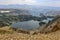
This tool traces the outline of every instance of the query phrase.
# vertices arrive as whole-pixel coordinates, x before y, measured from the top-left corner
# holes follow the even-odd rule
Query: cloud
[[[60,7],[60,0],[0,0],[0,5],[4,5],[13,4],[23,4],[34,5],[47,6],[56,6]]]
[[[35,4],[38,3],[34,0],[25,0],[24,2],[27,4]]]
[[[4,5],[9,4],[35,4],[37,2],[34,0],[1,0],[3,1],[0,0],[0,4],[6,4]]]
[[[60,1],[53,1],[49,2],[42,2],[38,3],[39,5],[44,6],[51,6],[60,7]]]

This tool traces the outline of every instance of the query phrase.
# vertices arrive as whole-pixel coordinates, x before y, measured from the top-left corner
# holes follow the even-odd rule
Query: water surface
[[[14,23],[13,22],[11,26],[13,26],[11,27],[21,30],[19,29],[28,30],[32,30],[40,28],[42,26],[39,25],[40,21],[39,21],[29,20],[31,21],[25,21],[19,22],[19,21]],[[51,20],[54,18],[48,18],[41,21],[47,23],[48,23],[50,19]]]
[[[11,26],[14,28],[19,29],[23,28],[21,29],[25,30],[31,30],[36,29],[40,27],[39,22],[37,21],[29,20],[31,21],[26,21],[13,23]]]

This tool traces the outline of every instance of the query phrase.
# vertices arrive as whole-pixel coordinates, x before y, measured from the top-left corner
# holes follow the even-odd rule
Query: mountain
[[[34,16],[40,16],[40,12],[41,13],[45,15],[53,15],[51,14],[55,15],[60,14],[59,10],[60,12],[60,7],[55,7],[45,6],[33,5],[25,5],[27,4],[21,5],[17,4],[13,5],[11,4],[9,5],[0,5],[0,9],[18,9],[22,10],[22,8],[25,12],[26,9],[29,13],[30,14]]]

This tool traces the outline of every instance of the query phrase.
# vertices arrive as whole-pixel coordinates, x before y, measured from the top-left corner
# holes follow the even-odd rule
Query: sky
[[[29,5],[33,5],[46,6],[51,6],[60,7],[60,0],[0,0],[0,5],[4,5],[15,4],[20,4],[21,5],[25,4]]]

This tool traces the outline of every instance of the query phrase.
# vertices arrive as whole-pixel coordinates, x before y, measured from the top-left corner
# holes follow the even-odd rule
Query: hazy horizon
[[[24,5],[24,4],[29,5],[34,5],[45,6],[58,7],[60,7],[60,0],[0,0],[0,5],[6,5],[15,4],[13,5],[17,4]]]

